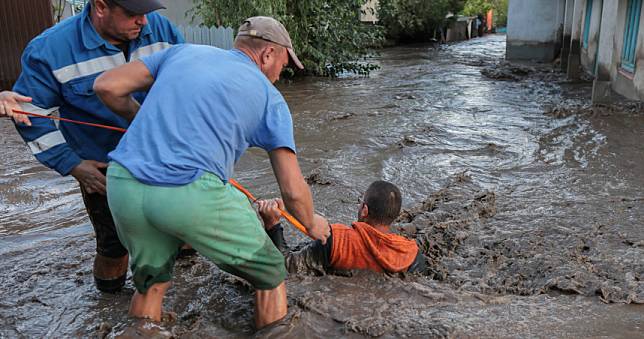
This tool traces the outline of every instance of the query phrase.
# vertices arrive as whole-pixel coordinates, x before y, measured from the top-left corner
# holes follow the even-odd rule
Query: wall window
[[[635,73],[635,61],[637,44],[637,40],[639,32],[640,15],[642,7],[642,0],[628,0],[625,24],[625,29],[621,63],[621,67],[628,72]]]
[[[587,0],[586,3],[585,19],[584,23],[583,40],[583,47],[588,49],[588,45],[590,30],[592,14],[593,2],[595,0]]]

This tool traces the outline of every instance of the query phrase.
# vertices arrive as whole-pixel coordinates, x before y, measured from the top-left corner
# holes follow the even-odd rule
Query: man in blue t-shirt
[[[285,100],[273,85],[290,58],[297,67],[304,68],[294,52],[288,33],[282,24],[270,17],[252,17],[242,23],[232,51],[207,46],[189,45],[177,46],[104,73],[95,81],[94,90],[111,110],[133,122],[118,146],[109,156],[112,161],[108,170],[108,199],[120,238],[130,253],[134,284],[137,290],[130,306],[131,316],[160,320],[163,298],[172,278],[172,267],[180,244],[185,242],[226,271],[246,279],[256,288],[256,327],[261,328],[282,318],[287,311],[284,259],[264,232],[262,225],[246,197],[229,184],[235,164],[248,147],[258,147],[267,151],[287,209],[306,226],[311,236],[324,242],[329,234],[328,221],[318,216],[314,217],[311,193],[302,175],[297,161],[291,116]],[[141,106],[130,94],[149,89],[146,100]]]
[[[93,269],[96,287],[103,292],[115,292],[124,285],[128,266],[128,253],[119,240],[107,202],[105,186],[106,180],[107,154],[115,148],[122,136],[121,132],[65,122],[57,124],[52,120],[44,118],[29,118],[13,113],[14,109],[45,115],[57,114],[63,118],[126,128],[128,123],[105,107],[91,89],[96,77],[105,71],[132,60],[136,60],[184,41],[178,30],[165,17],[153,12],[164,7],[159,0],[91,0],[82,12],[46,30],[27,45],[22,56],[22,71],[13,88],[13,92],[5,91],[0,93],[0,115],[12,116],[17,123],[16,128],[38,161],[64,176],[72,175],[79,183],[84,203],[96,235],[96,253]],[[137,100],[143,101],[146,93],[142,91],[135,94]]]

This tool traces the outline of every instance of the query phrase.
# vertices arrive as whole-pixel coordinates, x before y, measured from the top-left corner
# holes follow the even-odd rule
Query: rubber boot
[[[97,254],[96,255],[94,262],[93,272],[96,286],[99,291],[109,293],[114,293],[119,291],[124,286],[126,278],[128,265],[128,254],[118,258],[112,258]]]

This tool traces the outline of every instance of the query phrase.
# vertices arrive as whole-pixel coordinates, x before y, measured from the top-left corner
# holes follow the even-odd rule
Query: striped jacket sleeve
[[[34,98],[31,104],[22,104],[22,109],[30,112],[48,115],[55,113],[63,102],[60,85],[54,76],[50,66],[39,54],[38,47],[31,42],[24,52],[21,61],[22,71],[13,89],[17,93]],[[16,125],[17,130],[27,144],[34,155],[41,163],[63,175],[68,175],[82,160],[71,148],[67,143],[63,135],[53,120],[42,118],[30,118],[33,126]]]

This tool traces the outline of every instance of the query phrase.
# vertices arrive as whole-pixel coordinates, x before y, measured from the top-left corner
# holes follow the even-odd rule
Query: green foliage
[[[366,58],[370,52],[370,48],[378,46],[382,43],[383,37],[382,30],[378,27],[362,24],[359,20],[360,8],[367,0],[195,0],[196,4],[193,14],[202,18],[206,26],[229,26],[237,29],[245,18],[260,15],[273,17],[283,23],[289,32],[298,56],[304,65],[306,73],[324,76],[336,76],[344,72],[351,72],[362,75],[367,75],[378,66],[367,62]]]
[[[471,16],[480,14],[484,14],[491,9],[494,11],[494,22],[495,26],[505,26],[507,22],[508,0],[467,0],[464,7],[463,12],[465,15],[469,15]]]
[[[446,23],[446,16],[449,12],[456,13],[460,12],[463,7],[463,0],[380,0],[378,13],[379,23],[385,27],[388,37],[395,40],[401,40],[424,41],[433,38],[435,30]]]
[[[479,14],[485,14],[489,10],[493,8],[492,0],[467,0],[464,6],[463,13],[465,15],[471,16],[475,16]]]
[[[501,27],[507,26],[508,8],[508,4],[509,0],[496,0],[495,2],[494,21],[495,25]]]

